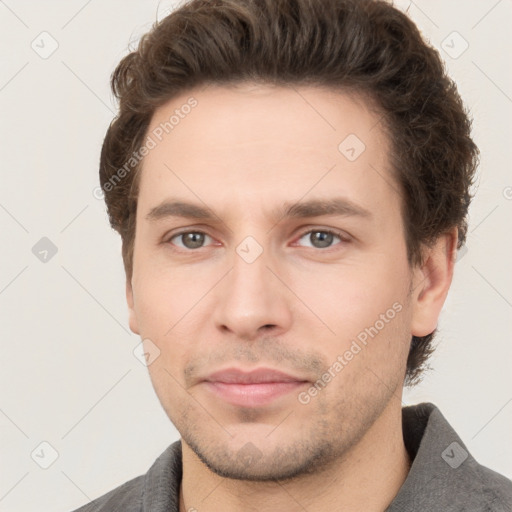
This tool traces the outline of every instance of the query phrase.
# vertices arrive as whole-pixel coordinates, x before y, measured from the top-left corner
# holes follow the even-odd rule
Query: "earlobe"
[[[440,313],[452,282],[457,245],[457,228],[439,237],[437,241],[425,251],[424,263],[414,270],[412,297],[413,305],[413,313],[411,323],[411,332],[413,336],[421,337],[430,334],[436,329]]]
[[[129,314],[129,326],[131,331],[136,334],[140,334],[139,332],[137,320],[135,311],[134,302],[133,290],[131,282],[128,278],[126,281],[126,298],[128,306]]]

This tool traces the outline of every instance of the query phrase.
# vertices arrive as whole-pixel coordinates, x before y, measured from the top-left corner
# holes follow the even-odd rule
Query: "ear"
[[[126,298],[128,306],[129,312],[129,326],[131,331],[136,334],[140,334],[137,321],[134,305],[133,289],[132,287],[131,280],[127,278],[126,283]]]
[[[449,290],[452,281],[457,251],[458,230],[454,228],[449,232],[439,237],[434,245],[425,249],[423,264],[413,269],[413,281],[412,298],[413,310],[411,328],[412,335],[422,337],[432,333],[437,327],[439,316]]]

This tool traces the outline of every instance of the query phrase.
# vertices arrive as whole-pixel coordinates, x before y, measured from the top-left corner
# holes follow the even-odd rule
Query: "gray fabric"
[[[512,512],[512,481],[478,464],[469,453],[460,439],[437,408],[430,403],[403,408],[403,428],[405,445],[413,461],[408,477],[386,512],[413,512],[418,511],[439,512]],[[182,475],[181,458],[181,444],[179,440],[170,446],[155,462],[146,475],[140,476],[124,484],[105,495],[80,508],[74,512],[179,512],[179,489]]]
[[[437,408],[431,404],[422,404],[403,409],[403,430],[405,443],[413,462],[407,478],[396,497],[388,508],[387,512],[432,511],[455,512],[512,512],[512,482],[503,476],[477,463],[458,436]]]

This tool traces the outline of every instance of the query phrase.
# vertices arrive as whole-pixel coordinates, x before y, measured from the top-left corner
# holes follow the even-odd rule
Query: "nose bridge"
[[[289,326],[291,319],[290,311],[284,289],[279,289],[279,283],[267,267],[271,265],[271,256],[270,251],[252,237],[247,237],[236,247],[232,262],[232,267],[217,295],[216,322],[219,328],[227,329],[240,337],[249,338],[255,337],[261,327],[274,326],[274,330],[281,331]]]
[[[230,273],[228,294],[230,292],[238,304],[248,304],[252,303],[265,302],[269,289],[274,285],[270,281],[271,274],[268,269],[269,252],[260,245],[256,246],[255,239],[251,238],[250,240],[245,240],[237,246],[233,260],[233,267]]]

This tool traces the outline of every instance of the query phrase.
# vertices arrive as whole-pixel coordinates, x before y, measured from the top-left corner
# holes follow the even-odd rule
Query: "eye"
[[[327,248],[331,247],[336,240],[339,242],[347,241],[341,236],[342,235],[335,232],[328,230],[311,230],[301,236],[301,237],[296,244],[301,245],[301,241],[305,242],[304,246],[309,247],[320,249]]]
[[[206,243],[211,243],[213,239],[208,235],[202,232],[198,231],[191,231],[187,232],[183,232],[175,235],[168,240],[178,247],[185,249],[191,250],[196,249],[203,247]]]

